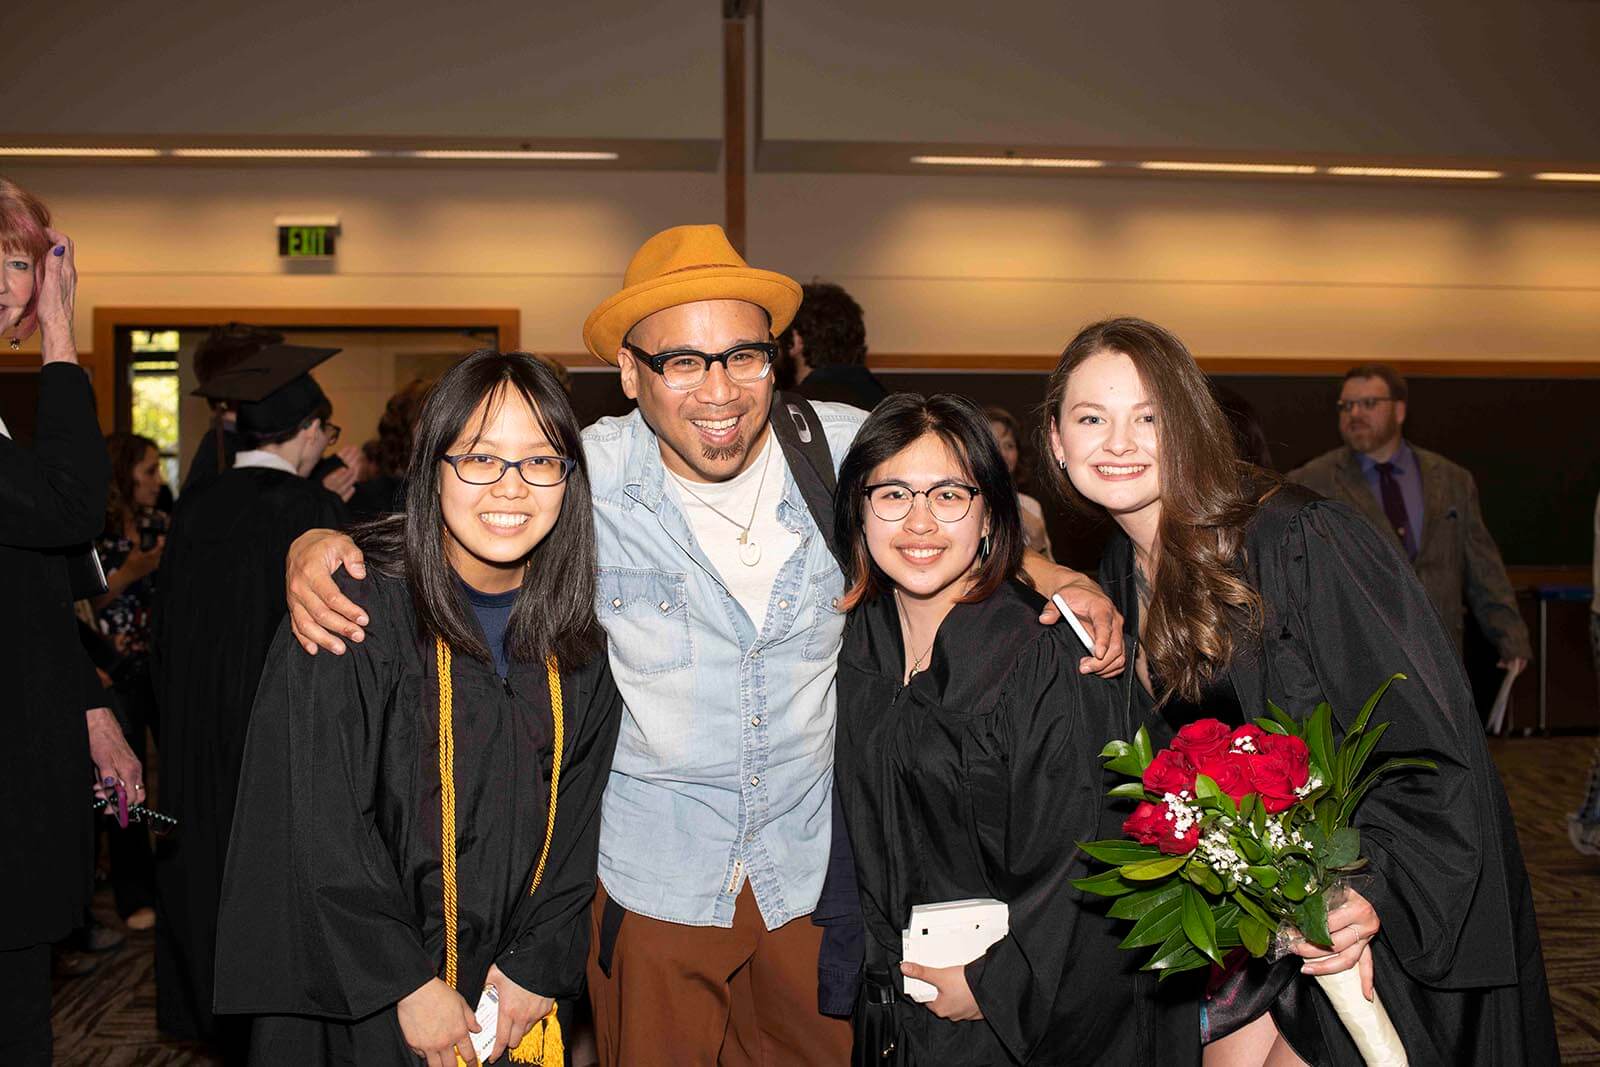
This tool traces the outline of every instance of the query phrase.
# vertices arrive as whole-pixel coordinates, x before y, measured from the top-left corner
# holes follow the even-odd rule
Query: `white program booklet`
[[[480,1063],[485,1062],[493,1047],[497,1030],[498,1012],[498,994],[496,988],[491,985],[485,987],[475,1012],[475,1016],[482,1029],[478,1033],[470,1035],[475,1052]]]
[[[932,967],[946,967],[966,964],[983,955],[989,947],[1009,933],[1009,912],[1005,902],[988,898],[915,905],[912,911],[909,927],[902,932],[902,958],[909,962]],[[904,984],[906,995],[919,1003],[931,1002],[939,994],[935,987],[921,980],[905,977]]]

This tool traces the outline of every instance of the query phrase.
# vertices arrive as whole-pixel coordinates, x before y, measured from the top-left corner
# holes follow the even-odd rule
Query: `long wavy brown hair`
[[[1120,353],[1132,360],[1156,413],[1161,512],[1142,641],[1163,701],[1174,694],[1197,703],[1206,685],[1225,670],[1242,639],[1260,630],[1261,598],[1242,576],[1243,529],[1254,511],[1255,489],[1264,473],[1241,461],[1229,423],[1214,398],[1206,378],[1181,340],[1160,326],[1135,318],[1116,318],[1087,326],[1068,344],[1050,378],[1046,398],[1044,454],[1050,454],[1049,432],[1056,427],[1069,379],[1079,364],[1100,353]],[[1064,471],[1051,465],[1048,478],[1069,503],[1087,512],[1105,512],[1077,491]]]
[[[123,430],[107,435],[105,439],[112,470],[109,488],[106,527],[106,535],[112,537],[121,536],[128,522],[137,517],[138,509],[135,500],[134,469],[140,465],[151,451],[159,452],[158,444],[147,437]]]

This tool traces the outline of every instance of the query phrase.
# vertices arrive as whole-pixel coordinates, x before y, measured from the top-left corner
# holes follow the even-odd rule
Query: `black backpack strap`
[[[837,481],[831,452],[817,412],[808,400],[798,394],[779,392],[775,396],[770,420],[791,472],[813,518],[842,570],[848,563],[834,537],[834,497]]]

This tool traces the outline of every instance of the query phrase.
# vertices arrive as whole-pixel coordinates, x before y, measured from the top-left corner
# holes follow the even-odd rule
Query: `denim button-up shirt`
[[[814,910],[829,859],[836,660],[845,620],[837,605],[845,582],[788,469],[776,518],[802,541],[777,574],[761,631],[723,584],[667,488],[658,440],[637,410],[625,417],[603,419],[583,432],[593,493],[598,551],[597,615],[608,634],[611,665],[626,708],[602,808],[598,872],[609,896],[629,911],[679,924],[731,927],[737,895],[747,880],[769,930]],[[843,404],[815,404],[836,468],[866,415]]]

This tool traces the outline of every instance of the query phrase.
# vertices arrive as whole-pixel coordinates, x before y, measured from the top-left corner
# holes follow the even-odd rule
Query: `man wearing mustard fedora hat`
[[[819,1013],[818,966],[823,930],[812,921],[830,856],[836,660],[845,620],[837,605],[845,580],[830,547],[832,485],[865,412],[776,393],[771,372],[778,335],[801,303],[801,287],[787,276],[747,266],[716,225],[678,226],[651,237],[632,258],[621,289],[593,309],[582,331],[589,352],[619,369],[622,389],[638,406],[625,417],[603,419],[584,432],[584,444],[594,501],[599,565],[597,610],[626,709],[602,811],[588,981],[603,1064],[838,1064],[849,1060],[849,1024]],[[337,594],[328,571],[361,560],[347,539],[303,538],[290,557],[290,595],[295,631],[307,649],[344,647],[331,628],[359,641],[358,608]],[[1121,670],[1109,603],[1080,581],[1068,601],[1095,621],[1105,652],[1088,669]],[[1044,570],[1047,589],[1080,577],[1066,571]]]

